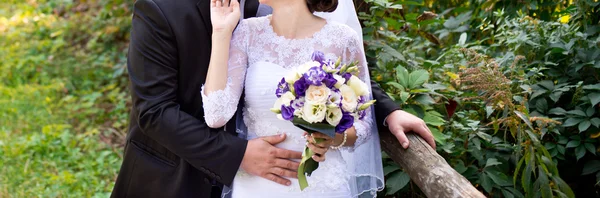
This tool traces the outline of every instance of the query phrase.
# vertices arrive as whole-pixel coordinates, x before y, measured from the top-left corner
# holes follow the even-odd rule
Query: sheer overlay
[[[238,132],[248,139],[286,133],[288,138],[276,146],[291,150],[302,151],[306,142],[302,137],[303,131],[286,121],[279,120],[270,110],[276,99],[275,92],[276,86],[280,79],[298,66],[311,60],[311,54],[316,50],[324,52],[326,57],[332,59],[341,56],[344,63],[359,61],[359,79],[370,83],[369,75],[360,38],[354,30],[346,25],[328,20],[326,25],[311,37],[303,39],[287,39],[275,33],[270,24],[270,16],[242,20],[234,32],[230,48],[227,85],[225,89],[208,93],[202,88],[203,105],[207,124],[212,127],[221,127],[234,116],[242,91],[245,87],[245,93],[243,113],[238,118]],[[234,197],[370,197],[375,197],[375,192],[383,187],[383,177],[379,141],[374,120],[373,108],[369,108],[365,119],[355,123],[358,138],[354,147],[341,150],[331,150],[326,153],[326,159],[308,180],[309,187],[301,192],[296,179],[292,179],[292,185],[286,187],[260,177],[247,174],[240,169],[234,180],[232,187],[233,191],[224,195]]]

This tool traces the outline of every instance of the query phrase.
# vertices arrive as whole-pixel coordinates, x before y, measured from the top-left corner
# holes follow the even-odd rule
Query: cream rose
[[[289,106],[291,102],[291,101],[295,100],[295,96],[290,92],[289,91],[285,93],[282,96],[276,100],[273,106],[274,109],[281,109],[281,105],[284,104],[287,106]]]
[[[342,109],[348,112],[353,112],[356,110],[358,103],[358,98],[356,94],[353,89],[346,85],[342,85],[340,88],[340,90],[342,97]]]
[[[318,86],[311,85],[306,91],[306,95],[305,96],[306,102],[316,104],[326,104],[330,94],[331,94],[331,90],[324,85]]]
[[[323,121],[326,115],[326,111],[327,111],[325,104],[315,104],[308,102],[307,102],[303,108],[302,117],[304,120],[310,123],[317,123]]]
[[[333,126],[337,126],[341,120],[343,115],[343,114],[340,108],[336,107],[334,108],[329,108],[327,111],[326,121],[331,125]]]
[[[364,96],[368,94],[368,88],[366,84],[357,77],[353,75],[352,75],[348,81],[348,86],[350,86],[358,96]]]

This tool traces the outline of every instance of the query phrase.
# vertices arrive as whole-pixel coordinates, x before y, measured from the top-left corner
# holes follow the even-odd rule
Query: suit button
[[[210,175],[212,178],[216,178],[216,175],[214,173],[210,173]]]
[[[210,180],[208,178],[204,178],[204,182],[208,183],[206,184],[211,184]]]

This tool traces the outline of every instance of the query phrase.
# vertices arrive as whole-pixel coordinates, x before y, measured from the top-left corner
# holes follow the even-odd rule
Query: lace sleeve
[[[214,91],[210,93],[205,93],[203,85],[201,91],[205,120],[208,126],[212,128],[218,128],[223,126],[232,118],[236,111],[243,89],[248,60],[247,53],[246,53],[248,44],[249,34],[247,24],[243,19],[233,33],[230,45],[227,75],[227,83],[225,89]]]
[[[358,35],[353,32],[355,34],[349,34],[349,38],[346,46],[344,50],[343,60],[347,63],[358,61],[358,66],[359,72],[358,76],[363,82],[368,83],[370,82],[369,72],[364,52],[362,43]],[[370,119],[373,112],[373,108],[369,108],[365,110],[366,114],[363,119],[358,121],[353,124],[356,130],[357,139],[354,145],[354,149],[355,148],[366,141],[371,135],[372,129],[374,123],[372,119]],[[372,100],[372,93],[370,89],[369,90],[368,98],[365,98],[365,102],[366,101]]]

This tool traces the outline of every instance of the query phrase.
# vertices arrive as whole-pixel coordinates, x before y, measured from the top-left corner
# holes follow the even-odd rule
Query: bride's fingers
[[[314,160],[317,162],[321,162],[325,161],[325,155],[317,156],[318,155],[313,155],[312,158]]]
[[[222,8],[222,4],[221,0],[216,0],[215,7],[218,8]]]
[[[319,147],[313,144],[309,143],[308,145],[307,143],[308,148],[313,151],[316,155],[322,156],[327,152],[327,148],[325,148]]]

